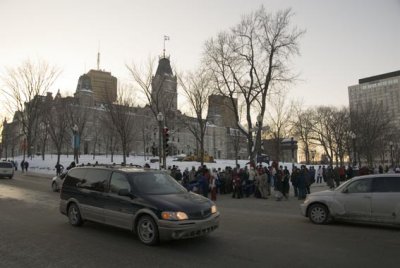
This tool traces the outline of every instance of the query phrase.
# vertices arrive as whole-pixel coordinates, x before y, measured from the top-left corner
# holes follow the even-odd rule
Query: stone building
[[[159,136],[159,124],[157,120],[155,110],[162,112],[165,118],[163,125],[170,129],[169,147],[170,155],[184,154],[189,155],[199,153],[199,145],[194,136],[188,129],[188,124],[196,124],[196,120],[181,113],[178,109],[177,79],[172,70],[169,58],[164,56],[159,59],[158,67],[152,81],[152,98],[154,102],[142,107],[129,107],[129,114],[132,118],[134,130],[129,149],[129,154],[142,155],[150,155],[154,152],[158,152]],[[117,79],[109,72],[98,70],[91,70],[79,77],[76,90],[73,97],[62,98],[58,93],[54,99],[50,92],[45,99],[49,102],[62,101],[67,103],[71,128],[74,124],[78,124],[80,139],[80,154],[121,154],[121,145],[117,143],[118,137],[111,125],[106,121],[107,115],[106,104],[117,100]],[[207,118],[208,123],[205,138],[205,153],[218,159],[234,159],[236,150],[239,159],[247,159],[246,140],[237,128],[231,102],[227,97],[213,95],[209,97],[209,104]],[[4,148],[12,145],[6,142],[7,137],[11,136],[10,132],[18,132],[18,121],[14,118],[11,123],[4,122],[3,134],[3,156],[5,155]],[[46,146],[41,146],[38,138],[33,146],[35,154],[50,153],[55,153],[54,147],[49,139]],[[71,153],[72,130],[68,128],[68,133],[62,153]],[[13,155],[22,155],[21,141],[13,141]],[[40,149],[45,147],[45,151]]]

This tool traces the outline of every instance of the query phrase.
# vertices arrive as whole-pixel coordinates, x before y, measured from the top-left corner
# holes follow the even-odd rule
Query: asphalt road
[[[277,202],[272,199],[264,200],[251,198],[233,199],[228,196],[221,196],[217,202],[221,215],[220,228],[205,238],[166,242],[156,247],[145,246],[132,234],[124,230],[93,223],[86,223],[80,228],[70,226],[66,217],[60,214],[58,210],[59,194],[51,192],[49,177],[24,175],[18,173],[13,180],[0,179],[0,267],[232,267],[392,267],[400,267],[400,229],[383,227],[337,223],[323,226],[315,225],[299,214],[299,201],[293,198],[288,201]],[[313,191],[322,190],[325,187],[313,187]]]

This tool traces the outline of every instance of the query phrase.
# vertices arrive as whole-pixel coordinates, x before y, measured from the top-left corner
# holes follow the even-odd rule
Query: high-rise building
[[[350,111],[357,111],[359,107],[364,107],[369,104],[378,104],[385,108],[384,110],[387,114],[382,116],[390,116],[393,120],[394,126],[400,129],[400,71],[392,72],[360,79],[358,85],[349,86],[348,89]]]
[[[93,94],[93,99],[95,103],[100,103],[115,102],[117,97],[117,78],[111,75],[111,73],[100,70],[91,70],[86,74],[82,75],[79,79],[75,95],[77,97],[83,97],[83,99],[87,99],[84,96]],[[85,105],[86,103],[87,100],[85,100]]]

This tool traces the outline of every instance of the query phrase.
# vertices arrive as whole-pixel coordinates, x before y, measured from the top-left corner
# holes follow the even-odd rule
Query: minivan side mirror
[[[343,190],[342,193],[349,193],[349,192],[347,188]]]
[[[121,189],[118,191],[118,195],[123,196],[127,196],[131,198],[134,198],[134,195],[128,190],[130,189]]]

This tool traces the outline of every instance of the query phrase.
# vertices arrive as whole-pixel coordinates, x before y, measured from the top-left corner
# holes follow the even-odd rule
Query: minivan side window
[[[400,178],[392,177],[386,177],[377,179],[379,178],[374,179],[373,187],[373,191],[376,192],[400,192]]]
[[[122,173],[117,172],[113,172],[110,183],[110,192],[113,193],[118,194],[119,190],[123,189],[127,189],[130,191],[131,191],[131,187],[128,180],[126,175]]]
[[[87,189],[96,191],[103,192],[107,185],[111,172],[112,171],[100,169],[87,169],[87,172],[84,181],[79,186],[79,187]]]
[[[85,177],[86,173],[86,169],[80,168],[76,168],[69,170],[67,174],[67,178],[64,183],[66,185],[74,186],[78,184],[76,183],[81,183]]]
[[[357,180],[348,185],[347,189],[347,193],[364,193],[371,192],[371,185],[372,179],[368,178],[369,179],[363,179]]]

